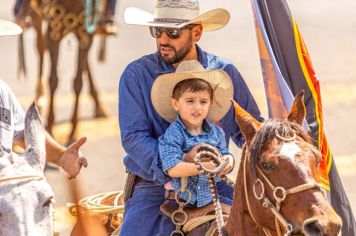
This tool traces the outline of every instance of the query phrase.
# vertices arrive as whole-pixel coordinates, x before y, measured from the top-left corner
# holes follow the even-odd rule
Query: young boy
[[[225,135],[223,129],[212,122],[218,122],[226,113],[229,109],[231,104],[231,98],[233,93],[231,81],[228,75],[221,71],[216,70],[208,71],[204,71],[201,65],[196,61],[187,62],[193,64],[193,68],[197,68],[201,71],[191,72],[180,72],[179,66],[176,73],[163,76],[171,78],[162,78],[158,77],[153,85],[151,93],[154,107],[159,114],[166,120],[171,121],[174,116],[176,117],[164,134],[159,139],[159,152],[163,170],[174,179],[165,186],[168,187],[171,183],[175,191],[181,190],[181,177],[189,177],[187,188],[191,193],[190,204],[197,207],[202,207],[212,202],[212,199],[207,177],[200,172],[194,163],[183,161],[184,155],[196,146],[203,143],[211,145],[217,148],[225,158],[229,158],[230,165],[225,171],[229,171],[232,167],[233,157],[229,152],[226,143]],[[189,197],[187,192],[180,193],[180,198],[188,201]],[[212,164],[206,162],[205,167],[212,169],[216,167]],[[171,97],[171,107],[167,102],[167,98],[162,99],[165,96]],[[169,87],[161,86],[169,80]],[[232,205],[230,201],[225,199],[224,203]],[[161,99],[156,99],[158,93]],[[219,181],[216,177],[214,181]],[[181,66],[186,67],[185,63]]]

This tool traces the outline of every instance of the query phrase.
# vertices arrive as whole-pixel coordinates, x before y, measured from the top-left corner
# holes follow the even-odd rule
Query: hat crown
[[[180,63],[176,69],[176,73],[179,72],[183,72],[200,71],[204,71],[204,67],[201,65],[199,61],[195,60],[185,60]]]
[[[154,17],[155,21],[158,21],[162,20],[169,21],[169,19],[176,21],[182,22],[189,21],[193,19],[198,16],[199,16],[199,4],[198,0],[157,0],[154,13]]]

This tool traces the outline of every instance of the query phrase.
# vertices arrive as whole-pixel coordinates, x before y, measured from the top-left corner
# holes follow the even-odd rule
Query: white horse
[[[45,132],[36,107],[33,103],[26,113],[25,124],[25,134],[26,151],[22,154],[11,153],[0,156],[0,236],[38,236],[53,235],[53,212],[52,203],[54,199],[54,194],[43,173],[45,162]]]

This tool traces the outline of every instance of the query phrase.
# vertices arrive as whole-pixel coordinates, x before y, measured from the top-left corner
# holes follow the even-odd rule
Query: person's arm
[[[57,142],[46,132],[46,137],[45,141],[46,147],[46,161],[57,165],[62,167],[65,172],[72,178],[76,177],[80,171],[82,166],[87,167],[87,159],[83,155],[80,150],[81,146],[86,142],[86,137],[83,137],[68,147],[67,148],[62,146]],[[23,138],[14,139],[14,144],[18,145],[24,149],[25,149],[25,142]]]
[[[243,78],[236,68],[236,67],[229,63],[224,69],[230,76],[233,83],[234,89],[234,99],[238,104],[259,121],[265,120],[261,117],[261,114],[255,100],[246,84]],[[244,138],[236,122],[236,126],[233,127],[231,131],[231,138],[237,146],[241,148],[244,142]]]
[[[165,179],[163,179],[164,173],[158,166],[159,157],[158,150],[158,140],[153,137],[153,132],[152,124],[148,116],[144,99],[140,82],[138,80],[138,75],[131,68],[126,68],[120,79],[119,88],[119,123],[120,127],[122,144],[130,160],[140,167],[140,170],[150,175],[153,174],[156,181],[164,184]]]
[[[194,163],[191,163],[182,161],[182,162],[177,163],[174,167],[170,168],[167,172],[169,176],[174,178],[181,177],[185,177],[194,176],[202,173],[203,172],[199,170]],[[212,170],[216,168],[216,166],[214,163],[210,162],[206,162],[202,165],[207,169],[208,169]]]
[[[64,147],[59,144],[46,132],[46,161],[53,163],[62,167],[68,174],[72,178],[79,174],[80,170],[82,166],[87,167],[87,161],[85,157],[81,154],[80,148],[85,142],[87,138],[82,138],[67,148]],[[11,110],[12,110],[14,127],[14,132],[13,143],[18,145],[24,149],[25,149],[24,132],[24,126],[25,114],[18,100],[11,89],[5,83],[1,82],[2,89],[7,91],[10,100],[12,105]]]

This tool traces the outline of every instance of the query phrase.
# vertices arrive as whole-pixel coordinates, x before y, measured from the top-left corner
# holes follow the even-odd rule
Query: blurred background
[[[353,182],[356,176],[356,30],[356,19],[354,15],[356,4],[354,0],[335,1],[327,0],[289,0],[289,6],[303,36],[308,49],[317,75],[320,81],[324,115],[324,128],[342,180],[355,214],[356,210],[356,186]],[[126,7],[135,6],[153,12],[153,1],[131,0],[117,0],[115,23],[119,30],[118,36],[108,37],[106,62],[101,64],[97,61],[98,47],[98,40],[95,40],[94,45],[91,49],[89,58],[93,76],[109,117],[100,119],[92,119],[94,106],[88,95],[88,85],[85,80],[80,103],[80,111],[79,136],[88,136],[88,141],[83,150],[89,161],[89,167],[83,169],[78,180],[84,195],[89,195],[123,189],[126,172],[121,159],[125,153],[121,145],[120,132],[117,122],[117,89],[120,75],[127,64],[137,58],[155,51],[155,40],[150,36],[148,27],[125,25],[123,19],[123,12]],[[220,7],[230,10],[231,16],[229,24],[222,30],[204,33],[199,45],[207,51],[230,60],[236,65],[248,84],[264,116],[267,117],[267,111],[251,6],[248,0],[233,1],[229,0],[200,0],[201,12]],[[24,34],[27,69],[28,73],[26,78],[17,76],[18,58],[17,54],[18,46],[18,37],[0,38],[0,78],[6,81],[14,91],[25,110],[33,100],[38,71],[38,60],[35,47],[35,31],[30,29]],[[74,99],[72,89],[76,68],[77,42],[74,36],[69,35],[61,42],[58,68],[59,80],[55,103],[56,124],[54,132],[56,139],[64,144],[70,128],[69,121],[71,116]],[[56,209],[65,209],[65,204],[72,201],[68,190],[68,179],[62,171],[49,171],[45,173],[56,194]],[[15,1],[1,1],[0,18],[10,20],[14,19],[12,12]],[[45,58],[45,79],[48,75],[48,54]],[[63,231],[68,225],[58,222],[56,227]],[[238,157],[239,150],[231,143],[231,148]]]

